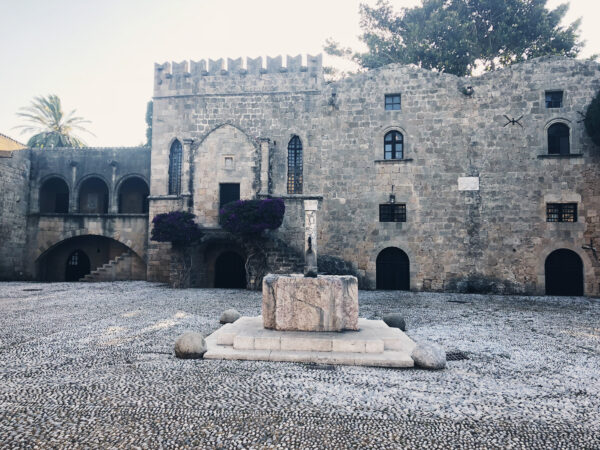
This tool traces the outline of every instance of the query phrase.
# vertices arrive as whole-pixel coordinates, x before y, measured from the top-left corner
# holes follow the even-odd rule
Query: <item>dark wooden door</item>
[[[220,205],[219,204],[220,209],[226,204],[240,199],[240,183],[220,183],[220,195],[219,199]]]
[[[391,247],[383,250],[379,253],[376,262],[376,288],[383,290],[410,290],[410,280],[409,259],[405,252],[397,248]]]
[[[86,275],[90,273],[90,261],[86,253],[80,250],[75,250],[69,257],[67,261],[65,276],[65,281],[78,281]]]
[[[583,296],[583,264],[581,258],[573,251],[566,249],[560,249],[551,253],[547,258],[545,262],[545,281],[546,295],[571,296]]]
[[[215,288],[233,288],[246,289],[246,271],[243,258],[238,254],[231,251],[227,251],[218,256],[215,263]]]

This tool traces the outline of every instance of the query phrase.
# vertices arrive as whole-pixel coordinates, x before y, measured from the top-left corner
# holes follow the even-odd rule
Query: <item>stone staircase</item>
[[[87,282],[118,281],[125,280],[135,280],[146,279],[141,273],[145,274],[145,270],[140,265],[139,259],[140,258],[128,251],[124,253],[94,270],[78,281]]]

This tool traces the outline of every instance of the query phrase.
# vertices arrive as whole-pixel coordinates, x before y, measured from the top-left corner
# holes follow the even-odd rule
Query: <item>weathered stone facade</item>
[[[276,235],[301,253],[304,247],[302,199],[319,199],[319,253],[352,268],[364,288],[375,288],[377,255],[385,248],[398,247],[409,256],[411,289],[544,293],[544,260],[556,248],[571,249],[583,260],[586,295],[598,295],[598,264],[591,251],[581,247],[599,237],[597,180],[600,151],[589,140],[580,121],[582,113],[600,87],[600,71],[597,63],[559,58],[542,58],[474,78],[461,78],[406,66],[392,65],[331,83],[324,81],[319,57],[309,57],[305,68],[299,58],[289,58],[284,68],[279,58],[268,59],[266,68],[253,59],[243,68],[240,60],[199,62],[156,65],[155,70],[151,217],[155,212],[183,207],[197,214],[203,226],[216,227],[219,183],[240,182],[242,198],[271,195],[285,198],[287,209],[285,223]],[[303,147],[303,195],[287,195],[287,144],[294,135],[300,137]],[[183,197],[171,199],[166,195],[170,145],[176,138],[183,142]],[[566,123],[570,129],[570,155],[548,155],[547,128],[554,122]],[[576,202],[579,217],[576,223],[547,223],[546,203]],[[387,203],[392,193],[397,203],[406,204],[407,222],[379,222],[378,205]],[[384,160],[383,139],[389,130],[399,130],[404,136],[403,159]],[[561,90],[565,93],[562,108],[545,108],[545,91]],[[391,111],[384,109],[385,94],[401,94],[401,110]],[[233,157],[234,170],[224,171],[225,157]]]
[[[593,250],[600,237],[600,189],[598,183],[600,151],[587,137],[580,117],[600,87],[600,66],[595,62],[558,58],[540,58],[470,79],[395,64],[333,82],[324,81],[320,57],[309,56],[304,66],[301,58],[268,58],[264,68],[261,59],[198,62],[155,65],[152,149],[107,149],[23,151],[17,159],[0,159],[0,170],[14,178],[2,192],[3,226],[11,230],[10,253],[1,248],[2,277],[14,279],[16,267],[23,277],[36,277],[35,261],[60,242],[81,235],[103,236],[125,245],[146,262],[148,280],[173,282],[181,270],[178,251],[149,240],[150,220],[158,213],[183,209],[194,213],[207,233],[202,243],[190,251],[193,268],[187,283],[197,286],[214,286],[215,268],[223,252],[235,252],[245,261],[253,254],[269,272],[300,271],[305,244],[303,200],[318,200],[318,242],[320,271],[357,275],[361,288],[377,287],[378,257],[384,249],[397,248],[406,256],[407,287],[417,290],[446,290],[541,294],[545,292],[545,260],[556,249],[569,249],[582,261],[585,295],[600,295],[600,266]],[[221,231],[218,222],[221,184],[239,184],[240,198],[283,197],[287,206],[283,226],[259,242],[246,242]],[[133,175],[149,184],[149,214],[124,214],[118,209],[120,184]],[[52,176],[62,179],[70,191],[68,215],[39,212],[42,184]],[[296,135],[302,144],[302,194],[288,194],[288,143]],[[95,214],[80,211],[83,202],[92,209],[105,207],[102,198],[78,196],[87,177],[99,178],[107,187],[105,211]],[[557,122],[569,128],[568,154],[548,154],[548,129]],[[548,223],[546,207],[549,203],[576,203],[577,221]],[[182,146],[180,191],[169,193],[170,152],[176,139]],[[390,205],[391,199],[406,207],[406,222],[381,222],[379,205]],[[384,159],[384,138],[389,131],[403,134],[402,158]],[[561,107],[546,108],[545,91],[563,91]],[[401,109],[385,110],[385,95],[400,94]],[[256,286],[259,272],[246,276]],[[18,212],[7,219],[4,210]],[[264,250],[264,255],[255,256],[256,247]]]

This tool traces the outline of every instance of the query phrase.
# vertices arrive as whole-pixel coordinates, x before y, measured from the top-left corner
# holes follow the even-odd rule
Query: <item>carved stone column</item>
[[[190,200],[192,196],[190,189],[191,167],[192,154],[191,147],[193,143],[193,139],[183,139],[182,171],[181,186],[181,195],[183,199],[183,203],[184,209],[190,210],[191,205]]]
[[[304,200],[305,220],[305,275],[310,276],[316,276],[317,270],[317,220],[318,200]]]
[[[260,140],[260,194],[270,194],[270,174],[269,170],[270,162],[270,140],[265,138]]]

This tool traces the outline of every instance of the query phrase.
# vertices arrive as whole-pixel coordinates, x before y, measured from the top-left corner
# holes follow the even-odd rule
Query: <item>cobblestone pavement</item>
[[[141,447],[306,448],[600,448],[600,300],[579,298],[520,297],[360,291],[361,317],[378,318],[387,312],[400,311],[406,315],[409,335],[415,340],[428,339],[443,345],[447,351],[462,350],[468,360],[449,361],[446,371],[401,370],[263,362],[179,360],[173,356],[173,342],[182,332],[194,330],[209,334],[219,327],[218,320],[221,311],[234,306],[244,315],[260,314],[260,293],[234,290],[178,290],[143,282],[87,284],[0,283],[0,446],[7,448]]]

